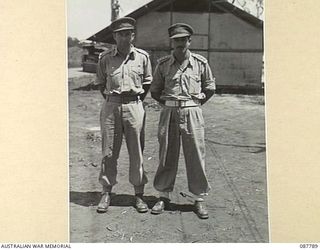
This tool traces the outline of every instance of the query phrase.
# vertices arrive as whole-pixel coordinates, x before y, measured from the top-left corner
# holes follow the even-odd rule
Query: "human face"
[[[131,30],[124,30],[120,31],[113,33],[113,37],[116,42],[117,46],[121,48],[129,48],[132,43],[134,39],[134,32]]]
[[[172,41],[173,48],[175,52],[184,53],[185,53],[190,46],[191,42],[191,37],[182,37],[178,38],[173,38]]]

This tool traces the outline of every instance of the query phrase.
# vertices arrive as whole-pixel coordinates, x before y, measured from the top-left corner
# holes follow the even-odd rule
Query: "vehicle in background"
[[[82,62],[81,66],[82,66],[84,72],[95,73],[96,73],[96,69],[99,58],[99,54],[105,51],[109,50],[110,49],[106,46],[108,45],[91,43],[89,44],[83,44],[82,47],[85,51],[86,49],[86,54],[82,55]]]

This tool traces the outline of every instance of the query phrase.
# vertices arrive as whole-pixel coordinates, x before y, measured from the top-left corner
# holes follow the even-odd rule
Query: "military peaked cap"
[[[116,32],[124,30],[134,30],[135,28],[135,23],[136,23],[135,19],[134,19],[130,17],[125,17],[117,19],[111,23],[111,28],[113,32]]]
[[[172,38],[176,38],[190,36],[194,33],[193,29],[190,25],[183,23],[178,23],[174,24],[168,28],[169,37],[172,39]]]

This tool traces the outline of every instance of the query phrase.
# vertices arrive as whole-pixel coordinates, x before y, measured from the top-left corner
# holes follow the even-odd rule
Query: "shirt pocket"
[[[107,82],[107,90],[110,90],[117,89],[121,86],[122,76],[121,71],[119,68],[109,73],[108,78],[109,78]]]
[[[133,82],[136,87],[138,87],[142,85],[143,79],[143,70],[141,66],[142,65],[138,65],[136,66],[131,66],[129,75]]]
[[[167,74],[166,76],[165,74],[165,91],[167,94],[171,94],[176,95],[180,93],[181,92],[180,83],[180,76],[178,75]]]
[[[201,79],[199,75],[189,75],[189,93],[192,94],[199,94],[201,91]]]

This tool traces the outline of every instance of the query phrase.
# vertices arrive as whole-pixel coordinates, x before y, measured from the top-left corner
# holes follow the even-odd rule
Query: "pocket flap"
[[[119,70],[115,70],[114,72],[110,73],[111,78],[112,77],[121,73],[120,72]]]
[[[131,69],[132,72],[139,75],[143,74],[142,68],[139,66],[141,65],[137,66],[132,66]]]
[[[200,81],[200,77],[197,75],[190,75],[190,79],[194,80],[195,81]]]

